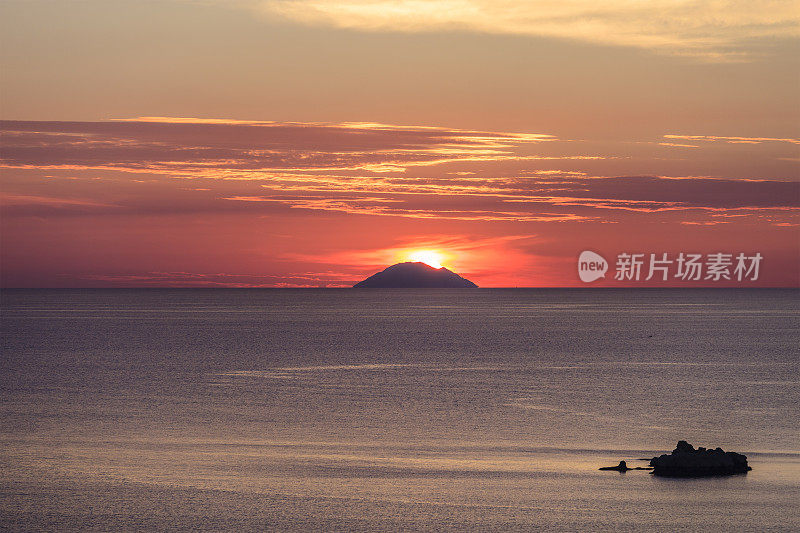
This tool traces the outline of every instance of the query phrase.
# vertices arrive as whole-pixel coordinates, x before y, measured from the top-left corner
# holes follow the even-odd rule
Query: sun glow
[[[438,269],[442,267],[442,262],[444,259],[443,255],[435,251],[427,250],[418,250],[411,252],[408,256],[408,260],[416,262],[422,262],[434,268]]]

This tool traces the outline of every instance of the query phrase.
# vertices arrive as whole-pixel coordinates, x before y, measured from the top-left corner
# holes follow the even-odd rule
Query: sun
[[[419,250],[411,252],[407,258],[411,261],[424,263],[436,269],[442,268],[442,262],[444,258],[442,254],[438,252],[429,250]]]

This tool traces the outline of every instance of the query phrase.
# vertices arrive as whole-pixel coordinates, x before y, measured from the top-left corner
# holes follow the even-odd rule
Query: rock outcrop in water
[[[723,476],[744,473],[751,470],[747,463],[747,456],[733,452],[725,452],[720,447],[712,450],[701,447],[696,449],[685,441],[679,441],[674,451],[670,454],[665,454],[651,459],[650,464],[653,468],[653,474],[666,477],[690,477]]]
[[[628,467],[626,461],[622,460],[617,466],[609,467],[602,467],[598,470],[605,471],[615,471],[623,473],[632,470],[652,470],[652,467]]]
[[[354,288],[477,288],[476,284],[443,267],[437,269],[421,262],[405,262],[393,265],[381,271],[354,285]]]
[[[632,468],[627,467],[626,461],[622,460],[623,461],[620,461],[618,465],[613,467],[602,467],[598,469],[601,470],[610,470],[622,472],[626,472],[626,471],[631,469]]]

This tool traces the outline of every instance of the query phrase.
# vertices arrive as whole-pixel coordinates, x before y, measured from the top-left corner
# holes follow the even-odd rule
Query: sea
[[[800,291],[776,289],[229,289],[112,289],[108,290],[3,290],[0,294],[2,330],[0,376],[0,529],[15,531],[615,531],[799,531],[800,525]],[[597,470],[624,460],[631,466],[646,466],[651,457],[672,451],[678,441],[747,454],[752,471],[744,475],[696,479],[662,479],[643,469],[622,473]]]

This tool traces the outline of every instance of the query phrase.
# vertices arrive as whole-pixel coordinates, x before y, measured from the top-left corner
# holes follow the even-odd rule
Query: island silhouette
[[[423,262],[403,262],[391,266],[355,284],[353,288],[477,288],[476,284],[443,267],[437,269]]]

